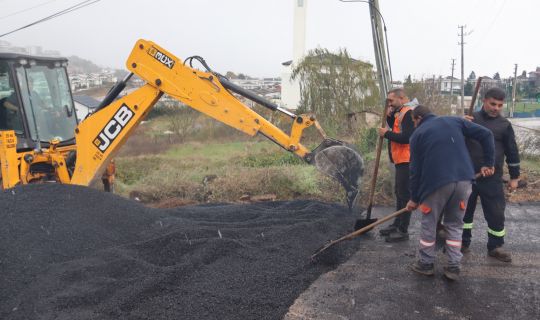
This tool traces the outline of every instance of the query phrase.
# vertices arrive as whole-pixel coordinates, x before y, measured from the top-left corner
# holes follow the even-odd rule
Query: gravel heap
[[[332,269],[355,251],[356,243],[350,240],[327,253],[324,261],[312,264],[308,258],[315,250],[328,241],[351,231],[354,219],[343,206],[310,201],[274,202],[246,205],[206,205],[166,209],[151,209],[124,198],[83,187],[52,184],[21,187],[0,192],[0,319],[281,319],[295,299],[321,274]]]

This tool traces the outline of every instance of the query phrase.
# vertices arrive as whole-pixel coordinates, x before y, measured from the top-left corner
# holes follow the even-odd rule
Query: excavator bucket
[[[348,207],[351,211],[359,192],[364,165],[362,157],[352,146],[341,141],[327,138],[315,149],[312,152],[309,157],[308,162],[316,166],[318,170],[331,177],[339,181],[341,185],[345,188]]]

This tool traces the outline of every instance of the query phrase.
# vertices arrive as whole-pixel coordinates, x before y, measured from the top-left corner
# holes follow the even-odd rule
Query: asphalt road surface
[[[449,282],[441,275],[445,257],[439,252],[435,277],[427,277],[413,273],[407,266],[416,259],[419,233],[419,213],[413,214],[412,235],[410,242],[391,244],[386,243],[375,233],[357,240],[363,244],[353,257],[334,270],[323,275],[306,290],[289,310],[285,320],[310,319],[314,320],[381,319],[540,319],[540,204],[508,205],[506,219],[507,239],[506,248],[513,253],[513,263],[500,262],[486,255],[487,227],[481,211],[476,212],[473,234],[472,253],[464,257],[461,278],[458,282]],[[377,208],[376,217],[391,212],[390,208]]]

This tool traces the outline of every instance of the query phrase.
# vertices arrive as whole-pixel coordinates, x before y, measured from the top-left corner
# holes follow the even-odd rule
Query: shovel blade
[[[327,175],[337,180],[345,188],[348,207],[352,208],[359,193],[364,167],[363,160],[360,154],[350,145],[338,140],[332,139],[325,139],[310,155],[308,162],[316,166],[317,169]]]

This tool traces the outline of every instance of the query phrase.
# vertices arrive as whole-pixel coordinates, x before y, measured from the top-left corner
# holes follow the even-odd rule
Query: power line
[[[3,16],[1,16],[0,19],[4,19],[9,17],[14,16],[18,14],[26,12],[36,8],[44,6],[57,0],[52,0],[44,3],[39,4],[25,9],[13,13]]]
[[[386,46],[386,54],[388,61],[388,66],[389,72],[390,82],[392,82],[392,72],[388,42],[388,35],[386,23],[384,18],[382,14],[378,8],[373,4],[374,0],[338,0],[341,2],[360,2],[369,4],[370,9],[374,10],[382,20],[384,31],[384,35]]]
[[[495,16],[493,16],[493,18],[491,22],[488,27],[488,29],[484,32],[480,38],[481,39],[474,44],[474,48],[483,43],[484,39],[487,37],[488,33],[492,31],[493,26],[498,19],[504,8],[506,4],[507,0],[504,0],[501,6]]]
[[[102,0],[87,0],[65,9],[57,12],[51,15],[33,22],[29,24],[11,31],[0,35],[0,38],[5,36],[16,32],[44,22],[58,17],[65,14],[72,12],[87,6],[95,3],[100,1]]]

